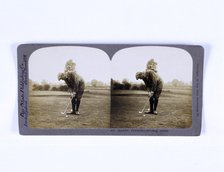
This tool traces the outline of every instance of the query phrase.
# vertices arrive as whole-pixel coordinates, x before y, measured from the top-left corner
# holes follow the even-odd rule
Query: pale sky
[[[65,63],[71,58],[76,64],[76,72],[81,75],[86,82],[95,79],[106,83],[110,83],[110,60],[106,53],[99,49],[86,47],[76,46],[60,46],[58,47],[52,47],[42,48],[37,50],[30,56],[29,63],[29,78],[36,82],[40,82],[44,80],[48,81],[50,83],[63,83],[63,81],[58,82],[57,77],[58,73],[64,71]]]
[[[192,69],[193,64],[191,55],[186,51],[182,49],[169,47],[155,46],[140,46],[142,47],[127,48],[119,51],[113,56],[112,63],[111,67],[113,70],[111,75],[113,79],[121,81],[126,78],[130,81],[136,82],[135,76],[136,72],[141,71],[145,71],[147,62],[152,58],[158,63],[157,66],[158,73],[164,82],[168,82],[174,80],[172,79],[177,79],[182,81],[186,83],[191,83],[192,79]]]
[[[168,82],[174,79],[178,79],[189,84],[192,80],[192,59],[189,53],[183,49],[167,47],[151,46],[146,46],[126,48],[119,51],[114,54],[111,62],[108,55],[103,51],[99,49],[95,48],[76,46],[58,46],[56,47],[52,47],[42,48],[37,50],[30,56],[29,63],[29,78],[37,82],[41,82],[45,80],[50,83],[62,83],[63,81],[58,82],[57,77],[59,72],[63,72],[66,61],[72,59],[76,64],[76,69],[77,73],[81,75],[87,83],[93,79],[96,79],[105,83],[110,83],[111,78],[121,81],[125,78],[132,82],[136,82],[135,76],[136,72],[145,70],[148,61],[153,58],[158,63],[157,67],[159,76],[160,75],[164,82]]]

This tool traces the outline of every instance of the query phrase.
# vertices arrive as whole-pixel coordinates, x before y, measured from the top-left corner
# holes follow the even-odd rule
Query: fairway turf
[[[29,100],[29,112],[30,110],[29,117],[29,127],[34,128],[106,128],[110,127],[110,92],[107,88],[107,90],[90,90],[85,92],[81,101],[80,109],[80,115],[73,115],[61,114],[65,109],[68,101],[70,101],[69,94],[65,92],[51,91],[35,91],[31,93]],[[70,112],[71,108],[71,104],[70,104],[67,112]]]
[[[80,115],[75,115],[61,114],[65,109],[69,100],[69,94],[65,92],[53,91],[34,91],[30,92],[29,101],[29,118],[28,116],[29,127],[34,128],[111,128],[183,128],[187,128],[191,127],[192,121],[192,107],[191,88],[170,88],[168,89],[164,89],[161,95],[157,109],[159,115],[145,114],[139,114],[148,98],[147,97],[147,91],[119,90],[112,90],[112,96],[110,96],[110,89],[105,89],[99,90],[95,89],[86,90],[83,96],[80,107]],[[68,113],[71,109],[71,103],[68,108]],[[146,110],[150,106],[146,105]]]
[[[157,115],[149,114],[140,114],[139,112],[143,107],[145,103],[148,99],[147,96],[147,92],[141,91],[127,91],[123,90],[121,91],[113,91],[113,94],[111,98],[111,128],[187,128],[191,127],[192,121],[192,109],[191,88],[185,88],[179,89],[169,88],[171,89],[164,90],[161,95],[157,109],[158,113]],[[146,105],[146,111],[149,107],[149,105]]]

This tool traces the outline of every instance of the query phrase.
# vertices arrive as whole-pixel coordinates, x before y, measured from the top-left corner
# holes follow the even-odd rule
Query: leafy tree
[[[127,79],[125,79],[122,81],[123,87],[123,89],[128,90],[131,88],[131,84],[129,83]]]
[[[51,91],[59,91],[59,89],[55,86],[54,85],[51,89]]]
[[[50,85],[48,84],[44,84],[43,86],[43,90],[45,90],[46,91],[50,89]]]
[[[91,86],[96,87],[98,82],[96,79],[93,79],[91,82]]]
[[[114,90],[123,90],[124,89],[124,85],[122,84],[118,81],[116,81],[112,79],[111,84],[111,88]]]
[[[139,86],[139,90],[146,90],[147,89],[145,85],[146,84],[141,83]]]
[[[60,91],[68,91],[68,87],[65,85],[60,85],[59,88]]]
[[[131,90],[139,90],[139,85],[135,84],[134,83],[131,87]]]
[[[187,85],[183,82],[177,79],[173,79],[175,80],[172,80],[171,84],[172,82],[172,86],[176,87],[179,86],[183,86]]]

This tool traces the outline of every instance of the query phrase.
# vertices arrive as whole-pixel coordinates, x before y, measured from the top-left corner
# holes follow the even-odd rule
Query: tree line
[[[59,85],[54,85],[50,84],[45,81],[43,81],[40,83],[36,83],[31,80],[29,80],[29,90],[32,91],[68,91],[68,89],[67,85],[63,84]],[[111,89],[114,90],[146,90],[146,87],[144,83],[137,83],[129,82],[128,79],[123,79],[121,82],[113,79],[111,79]],[[183,82],[176,79],[173,80],[173,81],[165,83],[164,86],[178,87],[189,86],[189,84]],[[93,87],[101,87],[108,86],[108,84],[106,84],[100,81],[98,81],[94,79],[90,82],[88,82],[87,81],[86,86]]]
[[[29,83],[29,91],[68,91],[68,88],[66,84],[61,84],[59,85],[60,84],[54,85],[56,84],[50,84],[46,81],[44,79],[41,83],[33,82],[30,78]],[[84,84],[88,87],[103,87],[107,86],[108,88],[108,84],[102,82],[95,79],[91,80],[93,81],[87,82]]]
[[[125,78],[122,82],[111,79],[111,89],[114,90],[146,90],[146,88],[145,84],[141,83],[140,84],[138,83],[134,83],[130,82],[126,79]]]
[[[145,90],[147,89],[144,83],[136,83],[130,82],[126,79],[122,80],[121,82],[116,80],[113,80],[112,78],[111,83],[111,88],[114,90]],[[174,79],[170,82],[164,83],[164,86],[179,87],[184,87],[189,86],[192,84],[184,83],[184,82],[177,79]]]

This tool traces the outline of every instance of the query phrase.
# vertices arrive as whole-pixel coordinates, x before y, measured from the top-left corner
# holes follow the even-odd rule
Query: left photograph
[[[102,50],[95,48],[76,46],[63,46],[57,47],[50,47],[38,49],[32,53],[29,59],[29,111],[28,124],[30,128],[110,128],[110,63],[109,56]]]

